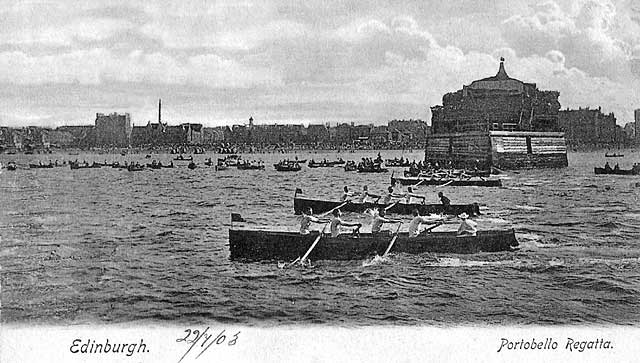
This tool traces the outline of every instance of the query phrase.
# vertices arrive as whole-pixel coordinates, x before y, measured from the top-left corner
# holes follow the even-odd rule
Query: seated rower
[[[605,170],[610,171],[611,169],[611,167],[608,162],[606,162],[604,168]]]
[[[321,219],[313,216],[313,212],[311,207],[304,210],[302,215],[301,220],[300,234],[305,235],[310,234],[310,229],[311,223],[327,223],[331,221],[328,219]]]
[[[371,230],[372,234],[389,233],[391,232],[388,230],[382,231],[381,229],[384,223],[399,223],[403,221],[399,219],[395,219],[385,218],[386,213],[384,207],[378,210],[378,214],[373,217]]]
[[[364,186],[363,187],[363,191],[357,195],[357,197],[355,200],[355,202],[360,203],[364,203],[366,200],[370,195],[368,191],[368,186],[366,185]]]
[[[341,201],[345,202],[346,201],[355,194],[350,192],[349,191],[347,186],[344,186],[343,191],[342,198],[341,196]]]
[[[352,227],[356,227],[353,232],[356,233],[358,232],[361,225],[360,223],[346,222],[342,221],[341,217],[342,213],[339,208],[333,211],[334,218],[331,221],[330,228],[332,237],[338,237],[340,234],[340,226]]]
[[[420,216],[418,209],[414,209],[412,213],[413,214],[413,218],[409,225],[408,234],[410,238],[414,238],[420,235],[420,225],[424,223],[431,223],[435,226],[443,223],[441,218],[435,219],[431,217],[427,216]],[[433,222],[437,222],[434,225]]]
[[[476,236],[477,232],[477,223],[472,220],[470,220],[468,215],[464,212],[458,216],[461,220],[461,223],[459,227],[457,232],[457,236]]]
[[[399,198],[403,197],[403,195],[399,195],[394,193],[394,188],[395,187],[392,186],[388,187],[388,193],[382,198],[381,203],[386,205],[391,204],[392,199],[395,198]]]
[[[439,192],[438,195],[438,196],[440,199],[443,206],[448,207],[450,206],[450,199],[443,194],[443,192]]]
[[[422,204],[425,204],[426,198],[424,195],[417,194],[413,193],[412,187],[410,185],[407,189],[407,191],[404,195],[404,203],[407,204],[411,204],[412,198],[415,198],[422,199]]]

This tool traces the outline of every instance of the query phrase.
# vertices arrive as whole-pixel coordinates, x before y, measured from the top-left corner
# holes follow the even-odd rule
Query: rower
[[[608,162],[607,161],[604,167],[605,170],[610,171],[611,169],[611,168]]]
[[[469,215],[464,212],[458,216],[461,220],[461,223],[459,227],[457,232],[457,236],[461,237],[462,236],[476,236],[477,232],[477,223],[469,219]]]
[[[407,204],[411,204],[411,198],[415,198],[422,199],[422,204],[425,204],[426,198],[424,195],[417,194],[413,193],[412,187],[410,185],[407,189],[407,191],[404,195],[405,201],[403,201]]]
[[[450,199],[443,194],[443,192],[439,192],[438,195],[438,196],[440,199],[443,206],[448,207],[450,206]]]
[[[437,225],[442,223],[441,219],[434,219],[428,216],[420,216],[418,209],[414,209],[412,213],[413,214],[413,218],[409,225],[408,234],[410,238],[414,238],[420,235],[419,229],[421,224],[431,223],[436,222]]]
[[[363,191],[358,194],[356,199],[354,200],[358,203],[364,203],[366,200],[369,194],[368,191],[368,186],[366,185],[363,186]]]
[[[384,208],[380,208],[377,215],[373,217],[371,230],[372,234],[389,233],[389,230],[382,231],[381,229],[384,223],[399,223],[403,221],[399,219],[395,219],[385,218],[386,213]]]
[[[349,192],[347,186],[344,186],[343,191],[342,198],[341,196],[341,200],[342,202],[349,200],[347,199],[353,196],[353,193]]]
[[[330,228],[332,237],[338,237],[340,234],[340,226],[352,227],[356,227],[353,232],[356,234],[361,226],[361,223],[347,222],[342,221],[341,217],[342,213],[340,209],[336,209],[332,212],[334,217],[331,221]]]
[[[311,207],[304,210],[302,215],[301,220],[300,234],[305,235],[310,233],[309,229],[312,223],[327,223],[331,221],[328,219],[321,219],[313,216],[313,212]]]

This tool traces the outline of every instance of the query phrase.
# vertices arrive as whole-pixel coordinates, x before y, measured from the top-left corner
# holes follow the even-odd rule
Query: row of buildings
[[[205,127],[201,124],[193,123],[184,123],[174,126],[162,121],[160,100],[158,121],[139,126],[133,125],[130,114],[107,114],[97,113],[94,125],[80,126],[64,126],[53,129],[34,127],[12,128],[0,127],[0,148],[5,149],[15,148],[24,150],[40,148],[67,147],[89,148],[94,147],[144,147],[152,148],[185,145],[203,146],[239,145],[292,147],[296,145],[300,147],[364,146],[371,147],[423,147],[430,129],[426,122],[419,120],[390,120],[387,125],[376,126],[372,124],[358,126],[353,123],[323,124],[313,124],[306,126],[298,124],[283,124],[255,125],[252,117],[247,124],[217,127]]]

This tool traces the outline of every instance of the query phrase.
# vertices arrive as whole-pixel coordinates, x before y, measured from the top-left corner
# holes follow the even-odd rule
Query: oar
[[[397,201],[386,207],[383,209],[386,211],[390,209],[400,202],[400,200]]]
[[[332,213],[335,210],[339,209],[345,205],[349,203],[349,201],[346,201],[341,204],[328,211],[321,214],[319,215],[321,216],[325,216]]]
[[[327,223],[323,228],[323,229],[319,235],[314,241],[311,246],[308,250],[303,256],[300,260],[299,263],[302,265],[312,251],[318,243],[323,235],[326,228],[330,223]]]
[[[413,185],[412,189],[413,188],[414,188],[418,186],[424,182],[425,180],[426,179],[421,179],[417,184]]]
[[[444,223],[443,221],[439,221],[434,225],[427,228],[421,232],[421,234],[424,233],[428,232],[439,226],[443,225]]]
[[[448,185],[450,184],[454,181],[453,179],[444,184],[436,186],[437,187],[443,187]]]
[[[399,231],[402,224],[402,221],[398,226],[396,231],[389,245],[384,253],[382,257],[384,257],[388,254],[395,242],[398,236]]]

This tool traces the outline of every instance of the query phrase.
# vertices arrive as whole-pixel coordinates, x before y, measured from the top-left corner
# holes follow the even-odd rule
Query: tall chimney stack
[[[159,99],[158,112],[158,123],[161,124],[161,99]]]

